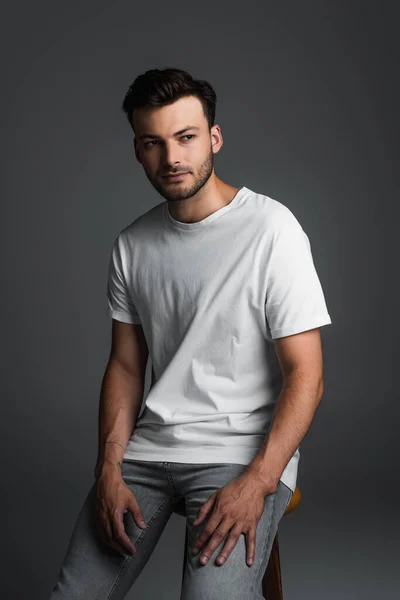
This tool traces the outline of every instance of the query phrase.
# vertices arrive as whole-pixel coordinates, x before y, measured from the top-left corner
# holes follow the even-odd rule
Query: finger
[[[206,525],[197,539],[193,547],[192,551],[195,556],[200,550],[213,534],[215,530],[220,524],[221,518],[213,514],[210,519]]]
[[[200,560],[202,564],[206,564],[215,550],[215,549],[219,547],[223,541],[226,535],[229,531],[232,524],[228,525],[227,522],[224,526],[223,522],[220,527],[215,530],[211,538],[202,552]]]
[[[103,544],[121,554],[125,554],[125,550],[118,544],[114,542],[112,538],[112,534],[107,534],[105,528],[99,520],[96,520],[95,529],[99,539]],[[108,523],[109,530],[111,531],[111,527]],[[135,551],[136,553],[136,548]]]
[[[112,531],[110,523],[108,518],[106,514],[102,513],[98,513],[96,516],[96,526],[98,531],[105,541],[112,539]]]
[[[132,493],[131,497],[127,504],[126,508],[129,510],[136,524],[143,529],[146,529],[147,525],[143,514],[133,493]]]
[[[210,511],[213,505],[216,498],[216,494],[214,493],[202,506],[199,511],[197,517],[193,523],[196,526],[200,524],[204,521],[204,519]]]
[[[96,536],[105,544],[106,542],[106,535],[104,529],[100,523],[98,519],[97,518],[94,525]]]
[[[248,566],[250,566],[254,563],[256,544],[256,527],[252,527],[245,535],[246,539],[246,558]]]
[[[123,520],[122,510],[116,508],[112,516],[111,523],[113,535],[112,538],[112,542],[122,547],[124,553],[127,553],[133,555],[135,552],[135,548],[130,539],[126,533]]]
[[[217,564],[220,565],[224,564],[235,547],[237,543],[242,532],[242,527],[237,524],[231,529],[228,536],[223,548],[221,552],[218,556],[216,560]]]
[[[136,554],[136,548],[133,553],[129,552],[126,551],[126,549],[116,542],[112,540],[108,542],[108,546],[120,554],[124,556],[128,555],[134,557]]]

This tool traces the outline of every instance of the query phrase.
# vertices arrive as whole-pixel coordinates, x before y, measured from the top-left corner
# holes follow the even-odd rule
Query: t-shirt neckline
[[[239,204],[249,190],[243,185],[238,191],[230,203],[218,209],[203,219],[199,221],[191,223],[185,223],[177,220],[170,214],[167,201],[165,201],[163,211],[164,218],[169,221],[170,224],[176,228],[187,231],[192,231],[202,229],[214,221]]]

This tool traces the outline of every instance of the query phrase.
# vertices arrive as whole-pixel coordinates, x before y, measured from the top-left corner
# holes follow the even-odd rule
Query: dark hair
[[[134,109],[144,107],[159,107],[170,104],[185,96],[195,96],[201,101],[204,113],[207,119],[210,128],[214,125],[217,97],[215,92],[211,85],[205,80],[196,80],[187,72],[183,70],[174,68],[165,68],[163,69],[151,69],[138,76],[131,85],[126,94],[122,105],[122,109],[125,113],[130,124],[133,130],[133,125],[132,118]]]

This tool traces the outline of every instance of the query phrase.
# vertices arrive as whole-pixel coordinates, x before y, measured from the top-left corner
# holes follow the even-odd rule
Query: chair
[[[263,595],[269,600],[283,600],[283,596],[281,574],[279,550],[278,533],[277,531],[274,539],[267,568],[264,574],[263,581]],[[284,516],[288,514],[297,508],[301,501],[302,495],[299,488],[297,486],[285,511]],[[186,517],[184,500],[183,498],[175,508],[174,512],[181,516]],[[187,531],[186,529],[184,556],[184,565],[186,561],[187,551]],[[182,583],[183,581],[183,573],[182,575]]]

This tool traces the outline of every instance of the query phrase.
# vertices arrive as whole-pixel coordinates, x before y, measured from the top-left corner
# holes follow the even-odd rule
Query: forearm
[[[270,429],[265,441],[247,469],[258,477],[260,481],[265,483],[267,489],[278,485],[281,474],[308,431],[323,394],[323,386],[322,381],[316,382],[303,376],[299,373],[294,372],[285,380],[277,401]]]
[[[98,423],[98,454],[95,473],[97,479],[105,466],[112,468],[120,468],[128,441],[135,427],[137,418],[140,411],[143,395],[144,383],[140,377],[131,375],[117,363],[110,361],[103,378],[100,395]]]

